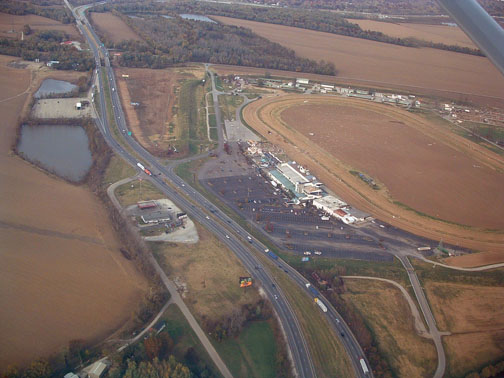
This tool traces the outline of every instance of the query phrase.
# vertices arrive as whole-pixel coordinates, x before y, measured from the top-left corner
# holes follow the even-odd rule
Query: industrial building
[[[157,210],[159,211],[154,211],[147,214],[141,215],[141,218],[144,223],[149,224],[156,224],[169,222],[172,218],[171,213],[167,211]]]

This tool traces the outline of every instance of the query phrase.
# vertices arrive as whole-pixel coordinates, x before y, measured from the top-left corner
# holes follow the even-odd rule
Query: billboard
[[[248,287],[252,285],[252,278],[250,277],[240,277],[239,280],[240,286],[241,288]]]

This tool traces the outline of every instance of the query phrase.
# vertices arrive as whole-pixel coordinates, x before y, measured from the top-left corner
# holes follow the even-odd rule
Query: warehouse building
[[[147,214],[142,215],[141,218],[144,223],[149,224],[157,224],[169,222],[172,218],[170,213],[166,211],[162,211],[160,210],[158,211],[154,211]]]

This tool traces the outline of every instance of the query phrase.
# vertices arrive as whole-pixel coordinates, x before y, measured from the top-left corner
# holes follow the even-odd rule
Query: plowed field
[[[420,235],[453,243],[482,251],[500,251],[504,259],[504,192],[504,160],[497,155],[449,132],[438,125],[432,124],[421,117],[397,108],[359,100],[313,96],[291,96],[264,98],[249,105],[244,110],[244,117],[247,123],[273,142],[284,148],[293,159],[305,165],[334,191],[356,207],[370,212],[379,218]],[[356,170],[368,174],[378,182],[381,189],[375,190],[351,174],[349,170]]]
[[[91,19],[93,23],[97,27],[98,31],[105,35],[107,39],[115,43],[120,42],[126,40],[130,40],[141,41],[142,39],[120,18],[109,12],[101,13],[91,12]]]
[[[338,70],[338,78],[357,80],[368,85],[385,85],[393,88],[397,86],[407,86],[414,90],[440,90],[450,92],[463,93],[466,98],[476,95],[492,98],[504,99],[504,78],[487,58],[428,48],[411,48],[356,38],[286,26],[222,17],[212,17],[223,23],[245,27],[270,40],[292,49],[300,56],[312,59],[333,62]],[[306,76],[298,73],[297,78]]]
[[[98,198],[84,186],[72,185],[46,173],[21,159],[10,150],[16,136],[17,122],[23,108],[44,77],[50,76],[56,79],[76,79],[83,73],[58,71],[18,69],[5,66],[14,58],[0,56],[0,189],[0,375],[9,364],[21,366],[38,357],[47,357],[64,349],[72,339],[82,339],[92,342],[107,336],[125,322],[136,308],[142,297],[145,281],[130,262],[124,259],[119,250],[120,246],[107,214]]]

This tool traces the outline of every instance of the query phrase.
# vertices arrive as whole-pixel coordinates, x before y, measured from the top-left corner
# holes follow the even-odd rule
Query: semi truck
[[[145,168],[144,167],[144,171],[147,175],[152,176],[152,175],[151,171]]]
[[[368,367],[367,369],[367,365],[364,359],[362,358],[361,357],[360,362],[361,366],[364,374],[368,374],[369,372]]]
[[[144,170],[145,168],[142,164],[138,162],[137,165],[141,170]]]
[[[321,309],[323,312],[327,312],[328,311],[326,306],[325,305],[319,298],[315,297],[314,300]]]
[[[268,252],[267,253],[267,254],[270,258],[274,260],[278,260],[278,256],[273,253],[270,251]]]

